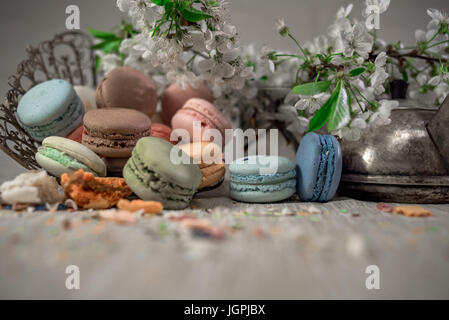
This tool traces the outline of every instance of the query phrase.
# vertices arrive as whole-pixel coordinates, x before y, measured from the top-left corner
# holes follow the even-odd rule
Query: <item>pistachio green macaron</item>
[[[179,148],[162,139],[154,137],[144,137],[139,140],[132,152],[132,155],[125,166],[123,172],[123,176],[127,184],[141,199],[146,200],[160,201],[163,205],[164,209],[183,209],[187,207],[200,185],[202,180],[202,175],[201,171],[197,165],[175,160],[182,157],[190,162],[190,157]]]
[[[66,138],[55,136],[51,136],[44,139],[35,156],[36,160],[41,167],[51,174],[58,177],[63,173],[72,173],[80,169],[82,169],[87,172],[91,172],[98,176],[106,176],[106,166],[99,156],[83,145],[75,141]]]

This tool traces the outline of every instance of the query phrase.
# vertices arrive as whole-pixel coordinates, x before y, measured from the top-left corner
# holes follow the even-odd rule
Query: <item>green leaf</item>
[[[100,69],[102,61],[100,56],[96,55],[98,56],[95,56],[95,72],[98,73]]]
[[[335,88],[330,97],[318,111],[317,111],[315,115],[311,120],[309,124],[308,132],[314,131],[319,129],[323,127],[328,120],[331,114],[331,112],[335,105],[337,96],[338,95],[337,88]]]
[[[366,69],[362,67],[354,69],[349,72],[349,76],[354,77],[359,75],[365,72]]]
[[[208,18],[213,18],[210,15],[194,8],[190,7],[186,7],[186,8],[181,9],[180,13],[185,19],[191,22],[198,22]]]
[[[329,88],[331,84],[330,80],[326,81],[314,82],[307,83],[300,85],[294,87],[291,92],[294,94],[307,95],[313,95],[318,94],[324,92]]]
[[[328,132],[339,129],[347,124],[350,120],[350,109],[348,95],[345,87],[341,79],[337,84],[335,90],[337,94],[335,102],[331,109],[331,113],[328,122]]]
[[[119,40],[112,40],[114,41],[106,40],[91,47],[94,49],[99,49],[105,52],[105,53],[118,52],[120,47],[121,41],[121,39],[117,39]]]
[[[403,80],[406,82],[408,82],[409,78],[407,72],[405,70],[402,72]]]
[[[152,2],[159,6],[164,6],[164,5],[166,1],[167,0],[152,0]]]
[[[105,40],[113,40],[117,39],[117,37],[114,33],[98,30],[91,28],[87,28],[88,31],[93,37]]]

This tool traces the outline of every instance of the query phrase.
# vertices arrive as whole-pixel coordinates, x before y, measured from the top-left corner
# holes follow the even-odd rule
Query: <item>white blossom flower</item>
[[[369,122],[370,125],[376,127],[390,124],[391,122],[390,116],[391,114],[391,110],[395,108],[399,105],[398,101],[392,100],[383,100],[379,101],[380,106],[379,106],[377,111],[370,115]]]
[[[312,96],[301,96],[300,101],[299,99],[295,105],[295,109],[308,112],[309,114],[313,114],[321,108],[328,99],[329,99],[330,95],[329,93],[322,93]]]
[[[371,35],[367,31],[364,25],[360,23],[355,23],[351,30],[344,33],[343,44],[344,48],[344,52],[343,52],[346,57],[351,57],[355,53],[356,53],[365,59],[368,58],[368,54],[371,52],[373,43]]]
[[[102,52],[98,53],[101,58],[101,65],[102,71],[106,74],[113,70],[114,69],[119,66],[121,66],[121,59],[118,55],[113,53],[105,54]]]
[[[438,9],[428,8],[427,13],[432,19],[429,23],[427,27],[427,29],[432,30],[437,30],[441,27],[439,26],[445,25],[445,26],[449,25],[449,17],[447,13],[437,10]]]
[[[261,50],[261,62],[267,66],[269,71],[272,73],[276,72],[275,71],[275,66],[274,62],[270,59],[270,53],[273,51],[268,48],[269,47],[264,46]]]
[[[360,138],[363,131],[363,130],[367,128],[367,125],[366,120],[359,116],[354,119],[351,122],[348,127],[344,127],[335,132],[339,137],[345,140],[352,141],[358,141]]]

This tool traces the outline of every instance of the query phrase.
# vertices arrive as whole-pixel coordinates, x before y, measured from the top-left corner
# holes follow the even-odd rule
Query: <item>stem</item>
[[[304,57],[292,54],[276,54],[273,56],[280,57],[293,57],[306,60],[306,58]]]
[[[359,100],[352,87],[353,86],[348,83],[349,84],[348,87],[352,93],[354,97],[355,98],[358,105],[362,113],[364,111]]]
[[[445,43],[449,42],[449,40],[445,40],[443,41],[442,41],[435,43],[428,47],[425,48],[428,49],[439,45]]]
[[[437,30],[437,31],[430,40],[429,40],[424,43],[428,44],[432,42],[438,35],[439,34],[439,30]]]
[[[299,43],[290,33],[289,31],[288,35],[295,43],[301,51],[303,55],[305,60],[307,61],[308,60],[307,55],[304,49],[303,48]]]
[[[373,103],[363,95],[357,87],[354,87],[355,89],[362,98],[370,105]]]

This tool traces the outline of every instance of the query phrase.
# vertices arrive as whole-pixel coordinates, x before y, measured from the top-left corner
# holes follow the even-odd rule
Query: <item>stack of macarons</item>
[[[328,135],[320,135],[312,132],[305,135],[302,139],[296,155],[297,171],[297,186],[298,194],[303,201],[311,201],[326,202],[333,198],[338,188],[341,176],[342,168],[342,157],[340,145],[334,136]]]
[[[258,203],[275,202],[287,199],[296,193],[296,176],[295,163],[284,157],[276,156],[266,156],[258,155],[256,156],[249,156],[235,160],[229,165],[230,175],[230,195],[233,199],[244,202],[254,202]]]
[[[229,121],[213,104],[213,94],[203,82],[183,89],[175,84],[169,86],[161,96],[161,110],[157,113],[158,96],[155,83],[146,75],[137,70],[126,67],[118,67],[106,75],[95,91],[89,87],[73,86],[67,81],[58,79],[46,81],[30,89],[19,102],[17,113],[18,119],[31,137],[42,144],[36,155],[36,161],[51,174],[59,177],[63,174],[71,175],[82,170],[83,175],[102,177],[109,176],[124,176],[120,184],[126,183],[135,194],[144,200],[160,201],[166,209],[181,209],[187,207],[197,191],[218,187],[224,179],[226,171],[222,151],[225,141],[225,130],[231,128]],[[285,200],[297,193],[303,201],[329,201],[335,194],[340,180],[342,164],[340,146],[333,136],[308,133],[302,140],[298,150],[295,163],[286,158],[277,156],[251,156],[236,160],[230,166],[230,196],[235,200],[247,202],[273,202]],[[178,162],[173,159],[175,153],[189,161]],[[151,121],[157,118],[157,124]],[[187,133],[187,138],[180,132]]]
[[[138,140],[143,137],[150,136],[151,131],[151,121],[149,117],[143,113],[139,111],[127,108],[100,108],[86,113],[83,120],[84,128],[82,139],[82,144],[99,155],[106,158],[106,162],[108,165],[108,171],[112,175],[121,175],[122,169]]]
[[[181,129],[188,133],[191,142],[202,141],[209,141],[223,146],[225,141],[225,129],[232,129],[229,122],[226,118],[213,104],[206,100],[198,98],[191,98],[184,104],[182,108],[177,111],[171,120],[172,129],[174,130]]]
[[[172,158],[174,154],[178,154],[182,157],[183,151],[170,143],[162,139],[153,137],[145,137],[138,141],[123,171],[123,177],[130,188],[143,200],[153,200],[161,202],[166,209],[185,209],[200,186],[202,179],[201,169],[195,164],[182,162],[176,163]]]
[[[65,80],[58,79],[43,82],[33,87],[20,99],[17,109],[17,116],[24,128],[34,140],[40,142],[49,136],[60,136],[65,137],[75,130],[82,124],[82,120],[84,113],[84,107],[81,100],[70,83]]]
[[[106,176],[106,166],[99,156],[88,148],[81,144],[70,139],[56,136],[51,136],[44,139],[35,156],[35,158],[41,167],[51,174],[58,177],[65,173],[71,174],[80,169],[82,169],[86,172],[90,172],[97,176],[103,177]]]

